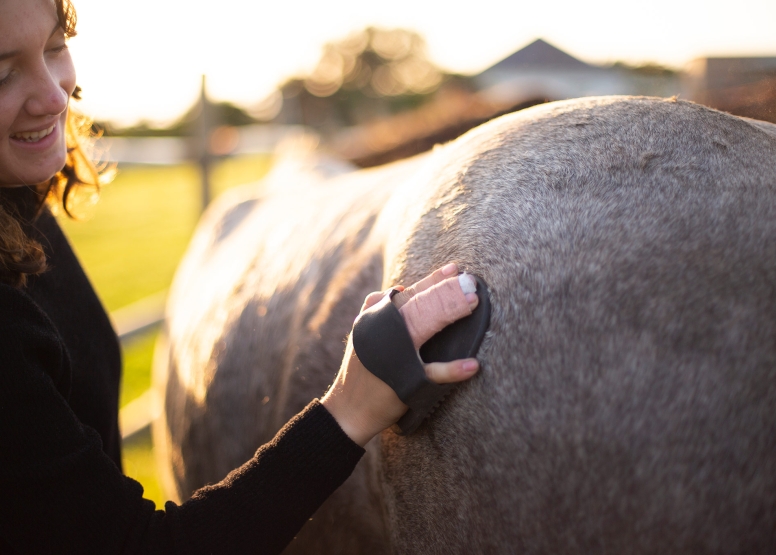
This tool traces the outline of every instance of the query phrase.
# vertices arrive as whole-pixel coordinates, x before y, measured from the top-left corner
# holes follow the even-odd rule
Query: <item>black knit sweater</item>
[[[68,403],[80,421],[96,430],[102,439],[104,450],[121,469],[120,435],[118,424],[118,398],[121,369],[121,360],[118,340],[105,311],[61,229],[47,209],[38,215],[38,199],[33,190],[25,187],[0,189],[0,201],[9,212],[15,213],[22,223],[26,233],[41,244],[46,255],[48,270],[40,275],[29,277],[25,290],[32,299],[49,317],[60,334],[71,359],[70,392]]]
[[[108,376],[94,388],[79,375],[77,360],[89,359],[82,351],[102,352],[104,368],[110,369],[118,354],[111,346],[90,344],[101,340],[107,320],[104,313],[96,322],[82,319],[78,308],[69,320],[63,306],[94,294],[54,220],[46,214],[49,240],[44,246],[56,263],[25,291],[0,284],[0,553],[72,553],[97,554],[142,553],[279,553],[324,500],[345,481],[365,451],[352,442],[322,405],[314,401],[280,431],[273,441],[258,449],[254,457],[218,484],[201,489],[188,501],[179,506],[168,501],[164,511],[156,511],[153,502],[143,499],[141,485],[122,474],[114,459],[118,454],[118,433],[115,410],[117,393],[115,387],[107,401],[90,395],[106,396],[106,384],[118,376]],[[71,254],[72,264],[55,255],[63,247]],[[37,299],[47,299],[55,307],[50,310]],[[104,451],[104,443],[115,441],[113,448]],[[60,283],[68,283],[69,289],[57,291]],[[95,420],[88,425],[79,412]],[[60,313],[65,316],[60,324],[53,316]],[[68,343],[67,336],[81,339]],[[115,407],[109,415],[104,407]]]

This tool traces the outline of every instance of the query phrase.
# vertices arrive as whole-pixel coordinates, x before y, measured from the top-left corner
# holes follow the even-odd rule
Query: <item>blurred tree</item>
[[[281,86],[283,105],[277,117],[280,122],[305,124],[327,131],[341,127],[360,124],[380,116],[392,114],[421,105],[445,82],[452,78],[428,59],[424,39],[417,33],[403,29],[385,29],[369,27],[342,40],[325,45],[318,63],[308,76],[289,80]],[[458,81],[464,82],[464,78],[458,77]]]
[[[173,123],[166,127],[160,127],[146,121],[142,121],[133,126],[124,128],[117,128],[107,124],[99,124],[99,128],[108,136],[141,137],[151,137],[190,136],[197,132],[198,119],[201,113],[201,106],[198,101],[183,115]],[[245,110],[228,102],[211,103],[211,115],[215,125],[239,126],[256,123],[257,119],[253,117]]]
[[[623,61],[617,61],[612,64],[613,68],[640,75],[651,77],[668,77],[675,76],[678,72],[677,70],[656,63],[650,62],[639,65],[633,65]]]
[[[370,27],[341,41],[328,44],[324,47],[321,58],[310,76],[305,79],[305,88],[312,94],[322,97],[330,96],[342,88],[346,90],[357,90],[373,98],[426,93],[436,90],[442,79],[442,72],[427,59],[425,41],[417,33],[401,29],[382,29]]]

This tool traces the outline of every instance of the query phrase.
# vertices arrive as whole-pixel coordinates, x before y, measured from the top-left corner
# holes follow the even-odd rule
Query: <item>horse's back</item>
[[[480,376],[462,386],[418,434],[407,439],[384,434],[382,451],[393,544],[399,553],[538,552],[546,553],[625,552],[772,552],[776,547],[776,245],[776,137],[771,126],[746,121],[688,103],[647,99],[593,99],[534,108],[490,124],[452,147],[445,162],[447,177],[437,185],[421,223],[407,241],[408,264],[396,268],[399,276],[409,282],[443,260],[454,259],[489,282],[493,305],[491,327],[478,356],[483,364]]]

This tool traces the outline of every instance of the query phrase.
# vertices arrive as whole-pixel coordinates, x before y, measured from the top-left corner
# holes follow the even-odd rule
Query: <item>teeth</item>
[[[50,127],[42,131],[26,132],[17,133],[12,135],[12,138],[25,141],[26,142],[35,142],[39,141],[52,133],[56,126],[56,123]]]

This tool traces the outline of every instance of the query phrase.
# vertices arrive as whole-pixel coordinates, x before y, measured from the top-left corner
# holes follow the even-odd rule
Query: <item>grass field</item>
[[[121,168],[115,181],[103,189],[98,203],[87,211],[81,221],[73,221],[60,216],[59,220],[107,310],[113,311],[168,288],[177,265],[186,248],[199,216],[200,207],[199,172],[193,164],[164,167],[143,167]],[[123,367],[121,407],[141,394],[149,387],[155,332],[134,339],[129,345],[123,346]],[[164,499],[156,478],[149,434],[139,434],[124,445],[123,461],[125,473],[143,484],[147,497],[160,505]],[[265,175],[271,163],[270,156],[256,155],[225,160],[214,167],[211,178],[214,196],[233,186],[254,181]]]

